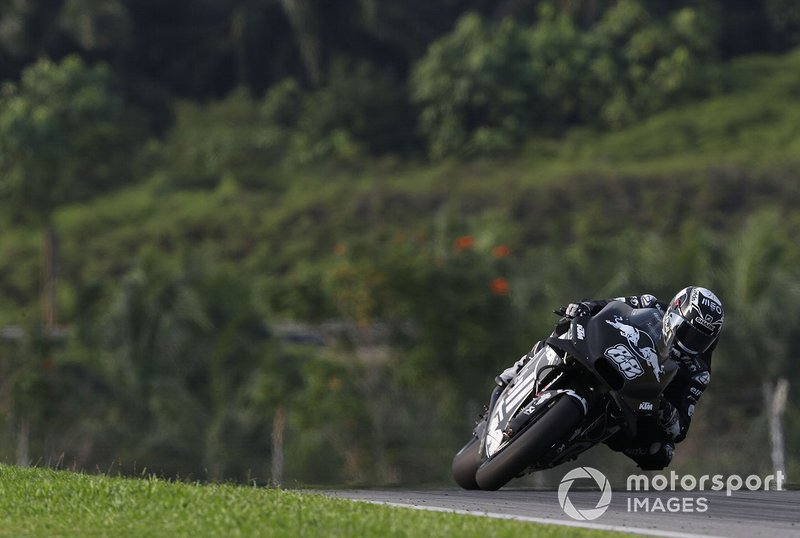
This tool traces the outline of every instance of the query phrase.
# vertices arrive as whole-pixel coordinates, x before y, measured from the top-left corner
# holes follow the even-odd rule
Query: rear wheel
[[[480,488],[476,480],[476,472],[481,465],[480,450],[480,442],[477,438],[473,438],[455,455],[452,465],[452,472],[454,480],[463,488],[469,490],[475,490]]]
[[[520,433],[518,437],[496,455],[479,466],[475,474],[476,483],[481,490],[497,490],[519,474],[543,455],[556,443],[563,439],[576,428],[583,416],[582,408],[574,398],[565,395],[560,398],[536,422]]]

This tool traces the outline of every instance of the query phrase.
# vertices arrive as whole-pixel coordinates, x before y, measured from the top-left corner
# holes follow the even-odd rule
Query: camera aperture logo
[[[558,489],[558,499],[561,506],[565,513],[573,519],[586,521],[596,519],[603,515],[609,507],[611,500],[612,492],[610,484],[604,474],[598,470],[591,467],[579,467],[568,472],[563,478]],[[593,479],[601,491],[601,495],[595,507],[590,509],[577,509],[569,498],[569,492],[575,480],[587,478]]]

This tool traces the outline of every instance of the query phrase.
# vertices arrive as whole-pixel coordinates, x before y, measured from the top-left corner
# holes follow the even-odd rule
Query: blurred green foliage
[[[532,26],[523,26],[508,18],[495,26],[474,13],[461,18],[454,31],[431,45],[427,54],[416,65],[411,82],[413,99],[421,106],[420,125],[428,140],[431,156],[496,154],[513,149],[519,141],[532,135],[553,135],[574,124],[619,128],[694,96],[705,94],[708,83],[702,76],[713,48],[713,25],[695,9],[686,8],[673,12],[666,21],[653,20],[639,2],[627,0],[615,4],[588,32],[582,32],[568,15],[559,13],[549,4],[541,5],[539,22]]]
[[[126,117],[119,97],[110,89],[110,71],[103,64],[88,68],[79,57],[70,56],[58,64],[43,59],[27,69],[19,83],[5,85],[0,96],[0,195],[9,202],[12,209],[35,215],[45,221],[56,207],[84,199],[126,182],[133,171],[128,160],[135,140],[131,135],[131,118]]]
[[[800,384],[790,356],[800,328],[790,315],[800,302],[797,268],[800,62],[792,6],[779,0],[721,11],[722,3],[596,2],[390,2],[382,0],[315,1],[83,2],[0,0],[0,163],[3,206],[0,218],[0,412],[7,434],[0,438],[0,457],[92,469],[147,470],[185,478],[269,482],[282,449],[285,483],[387,484],[447,480],[450,457],[465,440],[496,375],[551,329],[553,308],[576,299],[652,291],[664,299],[691,282],[716,289],[728,308],[728,324],[714,362],[715,379],[675,465],[687,469],[714,464],[737,474],[769,469],[762,384],[783,375]],[[40,226],[36,213],[58,232],[58,323],[42,327]],[[793,387],[787,421],[787,453],[798,453],[798,393]],[[732,44],[743,30],[755,36],[748,46]],[[605,465],[630,468],[598,448]],[[790,477],[800,471],[800,461],[790,456]]]

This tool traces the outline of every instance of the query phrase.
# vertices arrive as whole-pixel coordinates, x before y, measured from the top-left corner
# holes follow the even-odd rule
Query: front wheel
[[[452,474],[454,479],[463,489],[472,490],[480,489],[476,479],[476,472],[481,465],[480,448],[480,442],[478,438],[473,438],[455,455],[452,465]]]
[[[479,466],[475,474],[476,483],[481,490],[497,490],[522,472],[541,457],[556,443],[562,440],[575,429],[584,416],[580,404],[572,397],[564,395],[535,422],[524,431],[506,447]]]

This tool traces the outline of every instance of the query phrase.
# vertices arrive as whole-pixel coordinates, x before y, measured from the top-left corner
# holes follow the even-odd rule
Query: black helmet
[[[678,292],[669,304],[663,320],[662,335],[662,351],[664,356],[674,351],[682,355],[693,355],[705,352],[716,340],[722,328],[724,320],[724,313],[722,304],[715,294],[706,288],[689,286]]]

